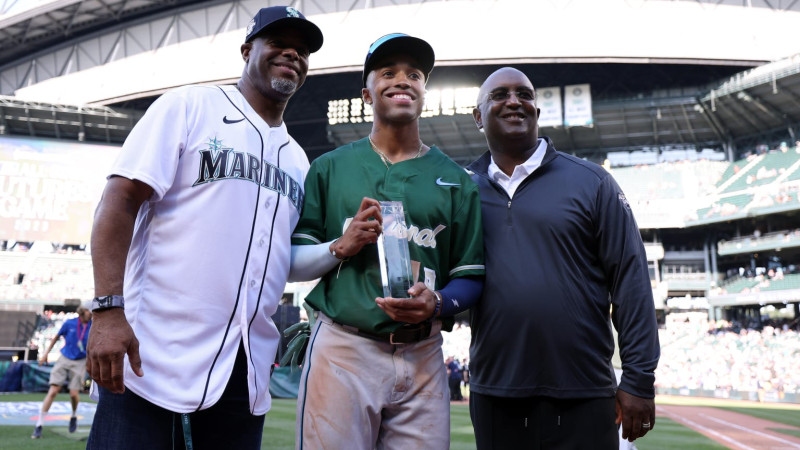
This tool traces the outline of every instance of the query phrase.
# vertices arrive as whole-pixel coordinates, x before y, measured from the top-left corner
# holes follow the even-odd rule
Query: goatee
[[[297,83],[290,80],[279,78],[273,78],[271,81],[271,87],[276,91],[284,95],[288,95],[292,94],[296,91],[297,87]]]

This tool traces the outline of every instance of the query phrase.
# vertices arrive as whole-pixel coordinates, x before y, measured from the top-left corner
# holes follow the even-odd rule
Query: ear
[[[366,88],[362,88],[361,95],[362,93],[362,98],[365,104],[372,105],[373,101],[372,97],[371,92],[370,90]]]
[[[473,117],[475,122],[478,129],[481,130],[483,129],[482,118],[481,113],[478,107],[474,107],[476,108],[473,108]]]
[[[241,45],[240,50],[242,57],[245,62],[245,63],[249,62],[250,54],[250,52],[252,48],[252,43],[248,42]]]

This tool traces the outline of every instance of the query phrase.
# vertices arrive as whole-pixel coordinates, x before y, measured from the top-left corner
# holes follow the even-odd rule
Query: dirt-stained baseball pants
[[[300,383],[297,420],[296,445],[297,449],[410,450],[445,450],[449,448],[450,430],[450,417],[449,391],[441,346],[440,322],[436,321],[430,337],[418,343],[393,345],[353,334],[320,314],[310,338]]]

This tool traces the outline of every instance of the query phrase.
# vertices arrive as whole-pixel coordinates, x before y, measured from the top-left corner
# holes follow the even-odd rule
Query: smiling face
[[[366,104],[372,105],[376,123],[385,122],[391,122],[406,123],[418,119],[421,114],[424,102],[425,76],[414,58],[404,55],[391,55],[377,62],[367,78],[366,88],[362,89],[362,96]]]
[[[297,30],[283,27],[256,37],[252,41],[242,45],[242,54],[246,62],[243,78],[257,90],[263,97],[279,100],[287,100],[304,83],[308,68],[309,50],[303,37]]]
[[[532,147],[538,142],[538,121],[539,111],[535,103],[535,92],[531,82],[522,72],[512,68],[502,68],[490,75],[480,89],[478,104],[473,113],[476,124],[483,129],[491,147],[495,144],[505,148],[512,141],[527,149]]]

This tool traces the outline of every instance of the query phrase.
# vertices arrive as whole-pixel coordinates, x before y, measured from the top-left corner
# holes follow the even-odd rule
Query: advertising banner
[[[569,127],[580,126],[587,126],[591,127],[593,124],[590,84],[580,84],[565,86],[565,125]]]
[[[43,240],[67,244],[85,244],[89,241],[94,212],[103,190],[110,167],[119,152],[120,147],[41,139],[19,138],[0,136],[0,239],[23,241]]]
[[[537,88],[537,105],[540,109],[540,116],[538,121],[539,127],[563,127],[561,92],[560,87]]]

